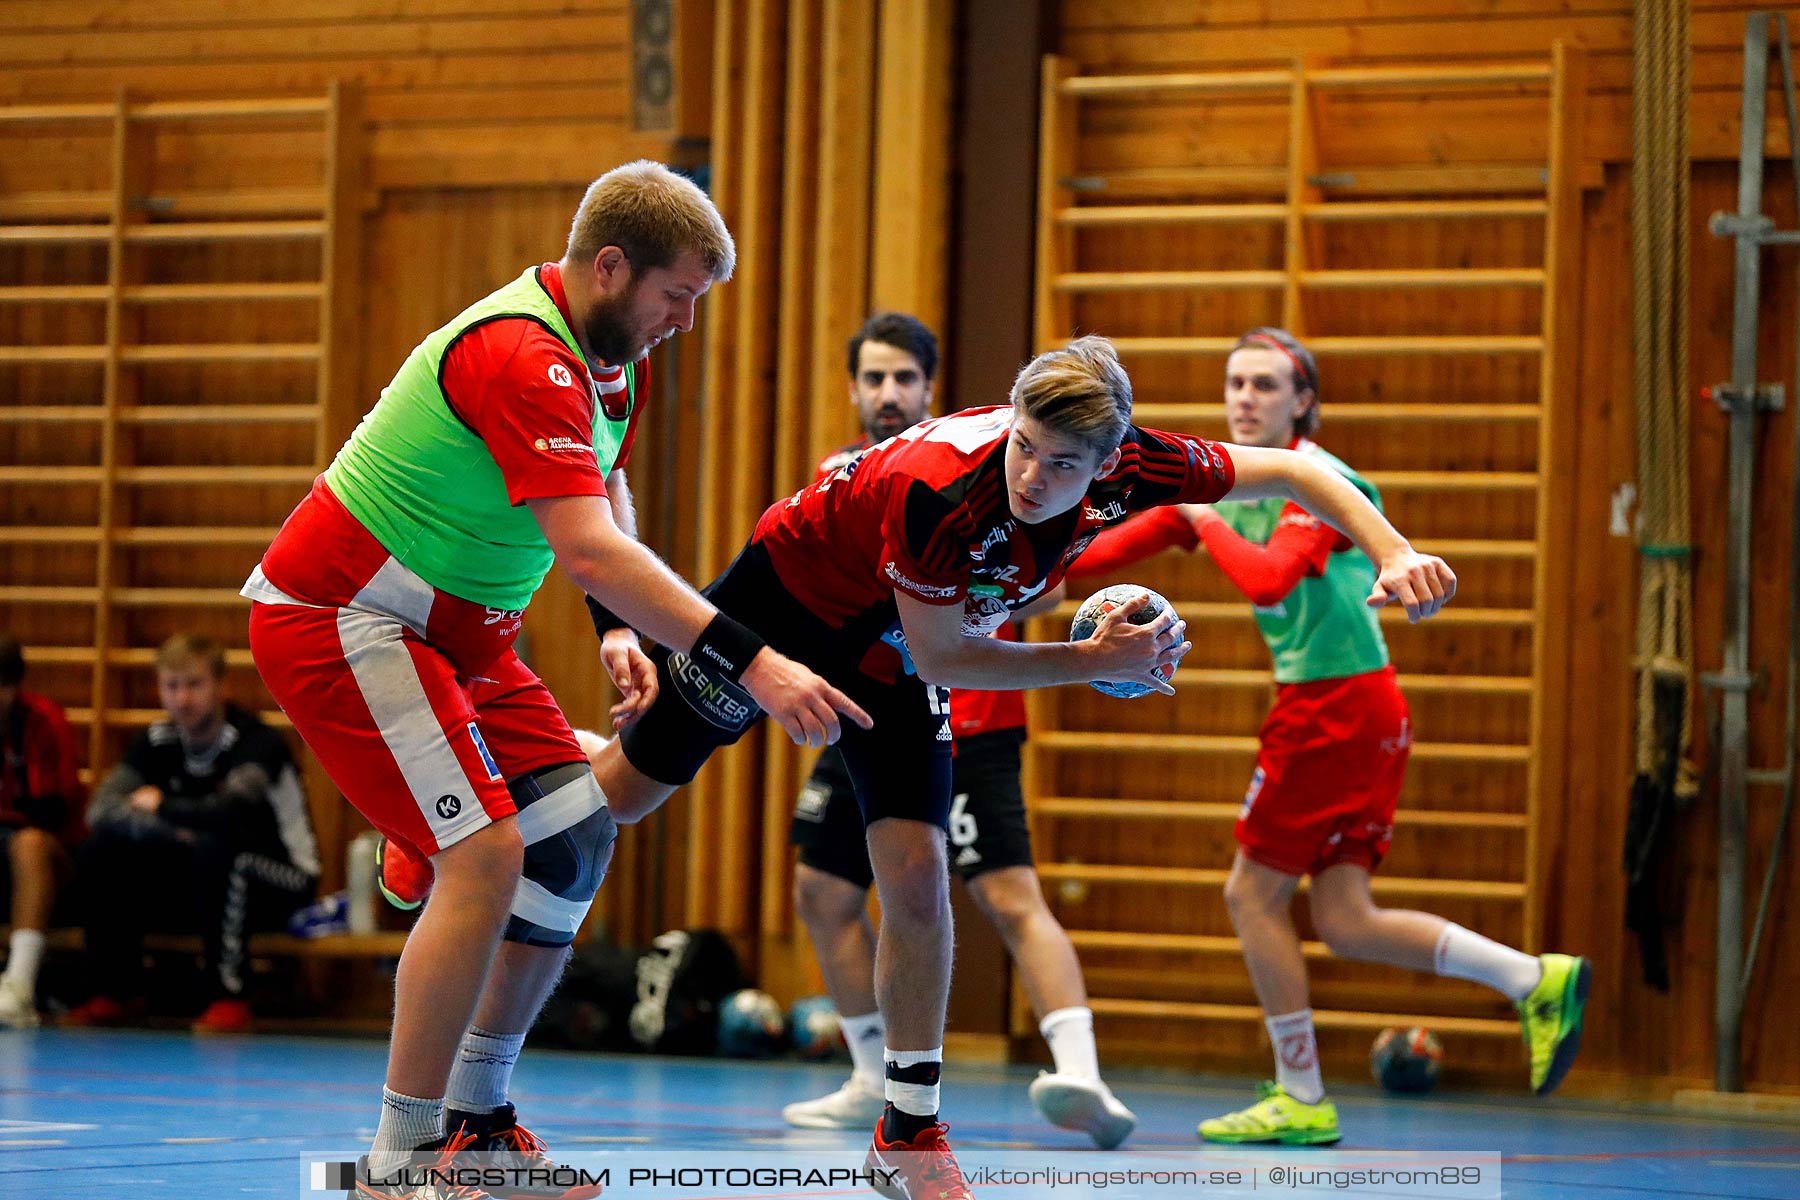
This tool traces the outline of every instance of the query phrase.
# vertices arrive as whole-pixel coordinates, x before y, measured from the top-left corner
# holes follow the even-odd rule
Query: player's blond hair
[[[1130,422],[1132,407],[1132,385],[1112,343],[1103,337],[1089,335],[1073,340],[1066,346],[1040,355],[1019,371],[1010,394],[1014,410],[1061,435],[1076,439],[1091,450],[1098,462],[1119,448]]]
[[[695,183],[652,160],[638,160],[608,170],[588,187],[572,223],[566,254],[571,262],[589,262],[607,245],[619,246],[636,272],[667,267],[686,251],[696,252],[716,283],[729,279],[735,267],[735,243],[714,203]]]

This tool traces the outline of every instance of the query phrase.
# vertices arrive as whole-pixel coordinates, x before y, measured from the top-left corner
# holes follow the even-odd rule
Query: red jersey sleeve
[[[1121,462],[1114,476],[1130,473],[1136,476],[1128,507],[1136,512],[1162,505],[1189,502],[1210,502],[1224,498],[1235,484],[1235,468],[1226,445],[1197,437],[1132,426],[1128,429],[1121,447]]]
[[[1112,575],[1165,549],[1176,547],[1191,551],[1199,544],[1198,536],[1187,520],[1173,507],[1163,506],[1129,518],[1121,524],[1102,530],[1071,566],[1067,575],[1072,581]]]
[[[965,599],[972,566],[967,553],[969,530],[957,518],[958,508],[924,481],[913,479],[890,498],[881,526],[884,541],[882,573],[894,588],[926,604],[939,605],[961,604]]]
[[[1321,575],[1332,552],[1349,547],[1348,540],[1333,528],[1291,502],[1282,511],[1268,543],[1260,546],[1244,538],[1218,517],[1203,519],[1198,523],[1198,535],[1228,578],[1257,606],[1266,608],[1282,601],[1304,577]]]
[[[584,365],[560,339],[536,322],[523,318],[506,318],[477,326],[460,337],[446,353],[440,369],[440,381],[454,414],[481,438],[499,466],[512,505],[536,498],[606,494],[605,483],[593,450],[593,397]]]

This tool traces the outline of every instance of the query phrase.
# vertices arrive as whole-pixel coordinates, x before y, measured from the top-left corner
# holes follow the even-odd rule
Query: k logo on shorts
[[[435,805],[436,813],[443,819],[447,820],[455,818],[461,811],[462,804],[459,798],[452,794],[445,794],[438,798]]]

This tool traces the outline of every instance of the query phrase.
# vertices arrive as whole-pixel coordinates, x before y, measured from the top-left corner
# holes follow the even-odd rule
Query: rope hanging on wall
[[[1696,796],[1699,782],[1691,758],[1693,677],[1691,519],[1689,488],[1688,347],[1689,167],[1688,163],[1689,27],[1686,0],[1635,0],[1633,36],[1633,156],[1632,191],[1634,401],[1638,450],[1640,589],[1634,666],[1637,678],[1634,779],[1624,861],[1630,881],[1626,924],[1638,934],[1646,982],[1666,990],[1668,980],[1657,891],[1658,866],[1674,812]]]

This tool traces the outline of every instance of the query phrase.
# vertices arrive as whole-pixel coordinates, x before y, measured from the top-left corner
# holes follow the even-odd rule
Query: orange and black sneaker
[[[405,1167],[378,1179],[371,1172],[367,1155],[356,1164],[355,1184],[347,1194],[347,1200],[496,1200],[492,1194],[473,1185],[456,1182],[458,1171],[466,1172],[475,1165],[462,1157],[473,1149],[473,1137],[462,1135],[439,1139],[419,1147]]]
[[[603,1187],[589,1173],[557,1162],[547,1154],[544,1141],[517,1123],[515,1107],[509,1103],[488,1115],[447,1108],[445,1115],[446,1127],[472,1140],[467,1149],[480,1154],[483,1167],[499,1167],[510,1181],[504,1184],[486,1183],[495,1200],[589,1200],[600,1195]]]
[[[940,1122],[928,1127],[909,1141],[885,1141],[882,1130],[882,1121],[877,1119],[871,1147],[865,1159],[864,1168],[875,1191],[890,1200],[972,1200],[973,1194],[946,1140],[948,1125]]]
[[[429,860],[419,858],[405,847],[391,842],[384,835],[376,845],[376,875],[379,889],[389,904],[402,911],[417,910],[429,895],[435,876],[435,869]]]

